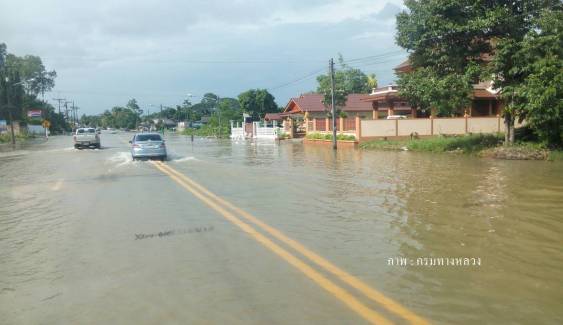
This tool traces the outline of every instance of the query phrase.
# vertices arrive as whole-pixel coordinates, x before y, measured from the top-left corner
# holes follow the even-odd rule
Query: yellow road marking
[[[170,171],[166,169],[164,164],[157,162],[151,162],[155,167],[166,174],[176,182],[213,209],[218,212],[229,221],[236,225],[264,246],[276,254],[303,273],[309,278],[341,301],[368,321],[374,324],[380,324],[387,325],[393,323],[365,305],[345,290],[337,285],[302,261],[257,231],[252,227],[208,198]]]
[[[430,324],[428,321],[412,312],[397,302],[371,287],[359,279],[348,273],[306,247],[300,243],[288,237],[278,230],[266,224],[247,212],[241,209],[211,192],[188,177],[165,164],[160,163],[158,164],[185,181],[217,202],[230,209],[264,230],[279,240],[285,243],[318,265],[336,276],[341,280],[362,293],[370,299],[378,303],[390,311],[398,315],[407,320],[412,324],[423,325]]]

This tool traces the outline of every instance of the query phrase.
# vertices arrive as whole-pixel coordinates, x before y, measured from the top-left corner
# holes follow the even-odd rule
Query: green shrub
[[[316,133],[311,133],[307,134],[306,138],[312,140],[332,140],[333,138],[332,134],[328,133],[326,134],[315,132]],[[337,134],[337,140],[355,141],[355,135]]]

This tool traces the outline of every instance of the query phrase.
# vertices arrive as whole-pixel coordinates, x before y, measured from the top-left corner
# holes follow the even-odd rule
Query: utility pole
[[[218,121],[219,125],[218,136],[219,139],[221,136],[221,113],[219,105],[220,98],[221,97],[217,96],[216,103],[216,109],[218,112]]]
[[[10,95],[11,97],[10,90],[10,86],[11,88],[10,82],[9,84],[10,80],[7,76],[5,79],[6,83],[6,94],[7,102],[8,116],[10,120],[11,135],[11,139],[12,147],[15,148],[16,142],[15,144],[15,139],[14,122],[12,114],[12,108],[10,102]]]
[[[52,99],[58,102],[58,113],[61,114],[61,102],[67,100],[64,98],[54,98]]]
[[[64,103],[65,109],[65,117],[67,121],[68,124],[69,121],[69,115],[68,104],[73,102],[69,101],[66,101],[66,99]]]
[[[337,148],[337,138],[336,117],[335,96],[334,71],[334,60],[331,58],[329,61],[329,69],[331,81],[331,102],[332,112],[333,144],[333,149],[336,150]]]
[[[160,104],[160,114],[162,126],[161,127],[161,131],[164,136],[164,119],[162,115],[162,104]]]
[[[71,112],[71,116],[72,122],[76,129],[76,121],[75,110],[75,106],[74,101],[72,101]]]

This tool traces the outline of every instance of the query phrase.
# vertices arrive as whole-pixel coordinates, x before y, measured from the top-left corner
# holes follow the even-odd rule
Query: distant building
[[[267,122],[271,122],[276,121],[281,122],[283,119],[280,113],[266,113],[264,119]]]

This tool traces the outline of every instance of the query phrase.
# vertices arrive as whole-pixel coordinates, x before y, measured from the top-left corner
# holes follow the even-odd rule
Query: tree
[[[418,75],[403,74],[399,76],[399,85],[409,85],[413,91],[409,94],[402,90],[401,95],[409,98],[410,103],[418,107],[426,105],[436,105],[439,111],[453,113],[451,103],[465,104],[470,95],[471,85],[481,79],[490,79],[492,74],[497,76],[494,83],[505,100],[513,94],[510,86],[523,82],[518,78],[509,78],[500,76],[510,76],[509,70],[518,67],[513,65],[511,60],[503,60],[503,64],[493,64],[494,68],[490,70],[486,59],[491,56],[496,56],[503,46],[508,53],[502,57],[511,58],[513,48],[509,49],[508,45],[520,43],[526,34],[534,27],[534,19],[538,17],[542,9],[553,7],[559,0],[521,0],[477,1],[455,0],[426,1],[406,0],[405,4],[408,9],[397,15],[397,31],[396,38],[397,44],[411,52],[409,59],[414,69],[419,70]],[[507,128],[507,143],[513,138],[514,109],[510,101],[505,107],[504,115]],[[417,89],[414,80],[425,81]],[[444,99],[444,93],[449,100]]]
[[[433,113],[439,116],[446,116],[459,115],[463,113],[462,108],[468,107],[471,102],[469,95],[472,90],[472,83],[470,79],[467,75],[450,74],[445,76],[440,77],[432,67],[423,67],[401,76],[397,81],[400,91],[400,96],[408,101],[411,106],[428,113]]]
[[[243,112],[249,114],[255,120],[263,118],[266,113],[271,113],[278,112],[279,110],[278,106],[275,102],[274,96],[269,93],[266,89],[252,89],[244,92],[238,95],[238,101]]]
[[[54,80],[56,76],[56,71],[46,71],[45,66],[44,66],[40,57],[31,55],[26,55],[22,57],[19,57],[12,54],[8,54],[6,61],[9,66],[18,71],[19,71],[21,79],[24,80],[23,85],[27,94],[37,96],[51,90],[55,84]]]
[[[335,89],[335,105],[338,109],[345,105],[348,95],[352,93],[368,93],[372,88],[377,87],[377,81],[374,74],[370,75],[369,77],[359,69],[351,67],[345,64],[343,57],[340,54],[338,59],[340,68],[335,73],[334,79]],[[330,106],[332,97],[331,90],[331,77],[328,73],[324,75],[319,75],[317,78],[318,85],[317,92],[323,94],[325,105]]]
[[[559,7],[552,10],[544,10],[536,20],[536,27],[530,30],[521,42],[511,41],[504,41],[499,47],[499,53],[494,61],[496,69],[504,73],[498,75],[496,82],[504,85],[504,93],[510,104],[511,113],[525,120],[543,142],[551,146],[561,146],[563,142],[563,65],[562,61],[563,53],[563,10]]]

